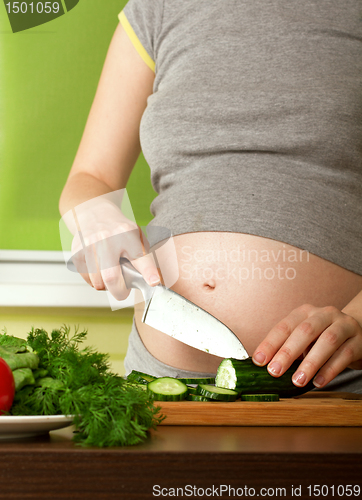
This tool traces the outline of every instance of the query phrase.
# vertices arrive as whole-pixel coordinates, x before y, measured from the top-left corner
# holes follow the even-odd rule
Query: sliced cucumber
[[[188,386],[188,394],[191,395],[198,395],[197,388],[198,387],[192,387]]]
[[[162,401],[180,401],[186,398],[188,394],[188,387],[182,382],[177,379],[169,377],[162,377],[148,383],[147,386],[147,390],[149,395],[153,400]]]
[[[190,401],[200,401],[205,402],[216,401],[206,397],[205,396],[199,395],[189,394],[186,399]]]
[[[207,398],[214,399],[219,401],[232,402],[236,400],[238,396],[238,392],[230,389],[226,389],[210,385],[205,385],[201,384],[197,386],[197,393]]]
[[[207,377],[205,378],[181,378],[177,379],[179,380],[186,384],[192,384],[196,385],[203,384],[214,384],[215,382],[215,377]]]
[[[145,373],[134,370],[132,370],[132,372],[128,375],[127,380],[137,382],[144,384],[148,384],[149,382],[153,381],[157,378],[153,376]]]
[[[246,394],[241,396],[241,400],[244,401],[267,402],[272,401],[279,401],[279,395],[277,394]]]

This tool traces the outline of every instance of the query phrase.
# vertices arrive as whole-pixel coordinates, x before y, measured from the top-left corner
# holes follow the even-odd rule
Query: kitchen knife
[[[120,258],[120,264],[127,289],[136,288],[142,292],[145,302],[145,307],[142,322],[182,342],[200,350],[220,357],[227,358],[245,359],[249,356],[239,339],[228,327],[205,310],[173,291],[161,285],[152,287],[148,285],[142,276],[126,258]]]

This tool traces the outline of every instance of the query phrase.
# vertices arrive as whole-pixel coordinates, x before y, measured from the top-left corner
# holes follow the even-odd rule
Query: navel
[[[209,292],[210,292],[214,291],[216,287],[216,283],[214,279],[209,279],[211,280],[207,280],[203,285],[203,287],[204,291]]]

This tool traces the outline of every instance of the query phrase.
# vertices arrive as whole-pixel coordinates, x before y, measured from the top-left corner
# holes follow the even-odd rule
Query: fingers
[[[314,347],[310,351],[303,362],[303,366],[308,366],[309,373],[317,363],[321,363],[321,357],[325,357],[326,352],[322,350],[326,348],[326,343],[329,343],[329,356],[323,360],[324,363],[337,347],[331,344],[339,342],[339,346],[344,341],[346,337],[337,335],[328,331],[321,337],[323,333],[333,322],[338,311],[328,310],[325,308],[314,314],[298,324],[277,353],[269,363],[268,368],[269,373],[275,376],[279,376],[287,370],[290,366],[314,341],[318,340]],[[298,385],[305,385],[307,377],[305,372],[301,371],[298,376]],[[324,342],[324,338],[332,340]],[[315,367],[317,370],[321,365]]]
[[[82,275],[83,279],[97,290],[107,290],[118,300],[123,300],[127,298],[130,292],[126,287],[123,279],[123,275],[119,263],[119,258],[123,256],[129,259],[137,270],[141,273],[148,284],[152,286],[160,283],[160,277],[154,260],[152,254],[145,253],[149,250],[149,243],[139,228],[135,229],[133,225],[128,231],[115,234],[110,234],[104,231],[100,233],[90,235],[81,242],[78,234],[74,239],[72,250],[73,254],[72,259],[78,272]],[[126,229],[123,223],[122,230]]]
[[[146,253],[146,250],[149,250],[149,243],[139,228],[139,232],[132,232],[127,235],[127,245],[123,247],[126,249],[122,253],[122,255],[130,260],[133,266],[140,272],[147,283],[152,286],[157,285],[160,281],[160,276],[154,259],[152,253]]]
[[[362,332],[359,324],[352,317],[344,316],[343,327],[339,325],[339,329],[343,328],[343,333],[340,337],[348,338],[343,342],[338,342],[339,347],[334,353],[322,366],[319,371],[313,369],[309,371],[309,366],[305,367],[302,364],[298,369],[306,371],[308,382],[315,375],[313,382],[315,386],[319,388],[323,387],[331,381],[347,367],[358,369],[362,369]],[[330,331],[334,330],[334,325],[331,326]],[[338,329],[334,333],[338,336]],[[318,347],[322,348],[322,342]],[[319,354],[322,360],[322,355]]]
[[[314,384],[318,387],[323,387],[348,366],[353,364],[362,358],[362,331],[360,325],[351,317],[342,313],[334,307],[315,308],[309,305],[304,305],[294,311],[270,331],[266,338],[258,347],[253,356],[254,362],[259,365],[268,365],[268,370],[271,375],[278,377],[282,375],[296,359],[300,358],[303,353],[307,353],[292,378],[294,384],[302,388],[314,377]]]
[[[101,277],[103,281],[105,289],[106,289],[113,295],[116,300],[125,300],[130,293],[130,290],[126,287],[120,265],[118,263],[117,266],[112,267],[101,270]],[[142,274],[148,283],[152,286],[160,283],[160,277],[151,254],[149,254],[135,260],[131,261],[132,265]]]
[[[305,305],[294,310],[284,319],[277,324],[269,333],[262,343],[257,348],[253,356],[254,363],[260,366],[263,366],[270,362],[270,361],[278,350],[287,342],[295,328],[308,318],[308,316],[315,308],[309,305]],[[284,364],[286,359],[290,357],[291,353],[288,349],[292,346],[286,344],[286,350],[281,354],[281,358],[284,354]],[[296,356],[297,358],[303,351]],[[306,324],[303,328],[307,328]],[[277,375],[277,372],[272,374]]]
[[[77,271],[86,282],[91,286],[94,286],[90,278],[87,267],[85,256],[78,232],[73,238],[71,251],[72,257],[72,262],[75,267]]]
[[[86,265],[88,272],[89,278],[93,287],[97,290],[104,290],[105,288],[104,282],[101,273],[101,268],[99,264],[99,260],[96,249],[94,244],[84,247],[84,256]]]
[[[294,384],[298,386],[303,386],[310,381],[321,367],[323,371],[326,365],[328,369],[327,361],[331,367],[330,376],[334,370],[335,372],[334,376],[325,378],[325,380],[331,380],[352,361],[348,360],[345,351],[346,341],[353,335],[353,331],[345,324],[341,321],[336,321],[326,329],[321,334],[316,342],[300,365],[297,371],[292,378]],[[345,359],[347,363],[343,365]],[[323,383],[319,385],[325,385]]]
[[[126,285],[125,285],[120,265],[113,267],[101,270],[101,274],[104,284],[105,288],[111,293],[116,300],[125,300],[129,295],[131,290],[127,289]]]
[[[149,252],[149,243],[139,227],[134,221],[126,217],[120,209],[126,201],[125,208],[127,212],[127,201],[124,197],[124,190],[121,192],[113,193],[93,199],[73,209],[71,218],[76,230],[72,246],[72,259],[77,270],[88,283],[98,290],[107,289],[116,299],[121,300],[127,297],[130,293],[125,286],[119,262],[121,256],[130,260],[143,276],[148,284],[155,285],[161,281],[155,262]]]
[[[132,265],[141,273],[146,281],[149,285],[154,286],[160,283],[160,276],[154,260],[152,254],[148,254],[136,260],[132,261]]]

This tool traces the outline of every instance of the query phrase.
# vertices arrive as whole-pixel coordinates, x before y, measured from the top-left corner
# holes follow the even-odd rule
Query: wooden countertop
[[[102,449],[96,448],[81,448],[72,443],[72,427],[52,432],[47,436],[19,441],[0,441],[0,499],[38,499],[92,499],[96,500],[169,498],[160,492],[160,488],[180,488],[188,485],[206,489],[223,485],[233,488],[240,494],[233,497],[224,492],[223,498],[240,498],[241,488],[254,488],[256,497],[261,488],[283,488],[272,497],[295,498],[314,498],[308,485],[325,485],[329,487],[327,498],[336,498],[338,485],[359,486],[362,494],[362,427],[247,427],[159,426],[157,430],[150,432],[147,441],[140,445],[132,447]],[[300,486],[301,495],[294,489]],[[201,498],[195,495],[187,498]],[[332,496],[332,486],[336,492]],[[349,498],[359,498],[353,495]]]

